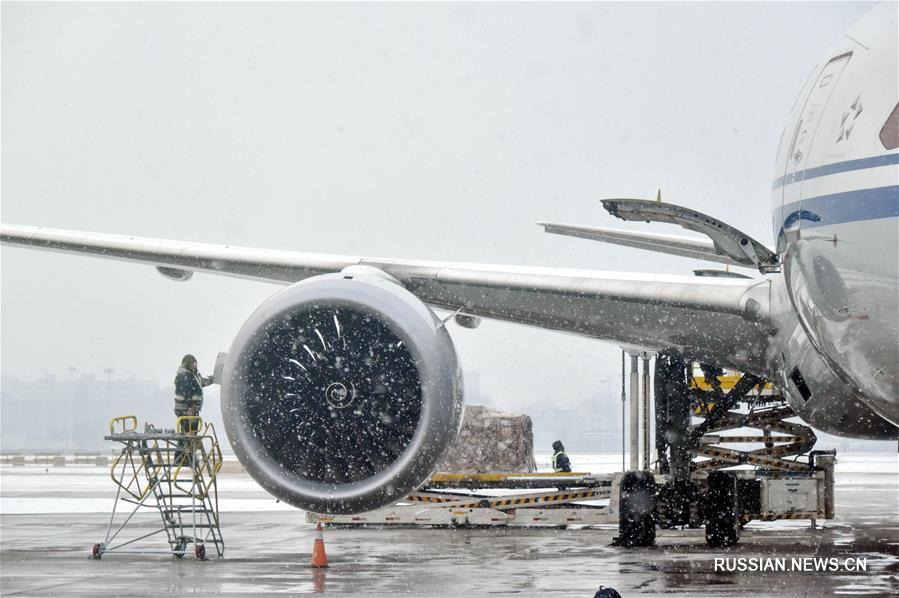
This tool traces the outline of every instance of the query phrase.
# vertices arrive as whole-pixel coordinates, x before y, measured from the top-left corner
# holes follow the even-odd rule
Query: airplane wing
[[[769,286],[767,280],[699,278],[582,270],[358,257],[250,248],[2,224],[0,239],[6,245],[79,253],[152,265],[169,278],[186,280],[195,271],[286,284],[359,264],[384,270],[429,305],[470,315],[508,321],[612,341],[623,346],[651,350],[676,347],[692,358],[713,360],[720,365],[765,375],[764,355],[771,329],[769,318]]]
[[[717,219],[684,206],[651,200],[618,198],[602,200],[603,206],[611,215],[626,221],[664,222],[706,235],[706,239],[695,238],[548,222],[537,223],[550,233],[599,241],[731,265],[756,268],[762,273],[771,273],[780,271],[779,256],[765,245],[741,231]]]
[[[625,246],[736,266],[745,266],[729,256],[718,252],[710,239],[697,238],[626,230],[561,223],[539,222],[538,225],[543,227],[547,233],[599,241]]]

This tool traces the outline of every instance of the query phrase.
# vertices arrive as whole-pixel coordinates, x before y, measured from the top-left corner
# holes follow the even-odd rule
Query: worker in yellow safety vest
[[[561,441],[558,440],[553,442],[552,447],[554,451],[552,458],[552,466],[554,472],[572,472],[569,458],[565,452],[564,447]]]

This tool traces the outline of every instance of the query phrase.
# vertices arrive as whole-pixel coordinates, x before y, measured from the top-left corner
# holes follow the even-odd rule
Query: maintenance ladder
[[[118,488],[104,541],[92,547],[92,557],[99,559],[103,554],[113,552],[139,554],[160,553],[183,557],[191,543],[197,559],[206,560],[206,546],[211,544],[220,558],[224,553],[224,542],[220,531],[217,486],[217,475],[222,466],[222,457],[214,426],[210,423],[204,424],[199,416],[185,416],[177,418],[175,430],[158,430],[147,424],[143,433],[137,432],[137,419],[134,415],[114,418],[110,423],[110,434],[104,439],[122,443],[123,449],[111,466],[111,478]],[[119,538],[127,526],[134,525],[134,515],[143,508],[155,509],[160,515],[162,527],[126,540]],[[134,548],[136,543],[162,533],[166,534],[169,551]],[[119,511],[120,501],[132,505],[130,512]],[[193,430],[185,434],[178,430]]]

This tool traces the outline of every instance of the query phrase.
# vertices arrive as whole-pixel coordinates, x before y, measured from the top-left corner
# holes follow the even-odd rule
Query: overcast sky
[[[843,31],[873,5],[864,3],[396,4],[2,3],[2,220],[11,223],[328,253],[687,274],[708,264],[542,233],[534,221],[550,220],[678,233],[669,226],[623,223],[605,214],[598,199],[612,196],[653,197],[660,186],[664,199],[710,213],[771,244],[769,195],[777,140],[801,84]],[[115,369],[115,375],[170,383],[182,354],[198,355],[202,371],[211,371],[216,351],[225,350],[249,313],[279,287],[203,274],[184,284],[167,281],[148,266],[4,247],[2,251],[2,373],[29,378]],[[487,321],[476,331],[450,327],[465,370],[478,370],[481,390],[509,408],[571,401],[596,392],[598,380],[617,385],[620,352],[604,342]]]

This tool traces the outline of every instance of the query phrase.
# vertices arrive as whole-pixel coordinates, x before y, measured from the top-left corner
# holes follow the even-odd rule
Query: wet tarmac
[[[315,571],[308,566],[315,532],[302,513],[275,502],[242,474],[227,474],[222,480],[222,529],[226,544],[225,558],[203,561],[159,555],[106,554],[100,561],[87,558],[91,545],[105,536],[113,486],[103,469],[4,467],[0,470],[0,592],[4,596],[147,596],[169,594],[265,596],[272,593],[399,596],[591,596],[600,585],[615,587],[623,596],[821,596],[838,595],[899,596],[899,460],[893,455],[843,457],[837,471],[836,518],[813,531],[807,522],[751,523],[737,546],[725,551],[707,548],[701,530],[662,530],[654,547],[632,551],[609,546],[616,529],[420,529],[328,528],[324,534],[331,567]],[[787,571],[715,572],[715,558],[736,558],[786,559]],[[805,557],[836,558],[837,571],[815,572],[813,562],[803,561],[804,571],[790,570],[793,560]],[[137,535],[156,529],[158,515],[141,515],[130,533]],[[846,559],[865,559],[866,571],[846,570]],[[166,547],[161,538],[148,545]]]

